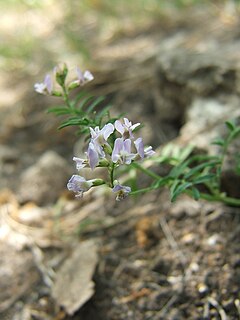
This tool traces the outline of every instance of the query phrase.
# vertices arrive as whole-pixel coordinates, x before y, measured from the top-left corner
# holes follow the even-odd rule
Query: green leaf
[[[88,96],[84,98],[80,101],[79,102],[77,106],[77,110],[81,111],[81,113],[84,108],[86,104],[87,105],[93,98],[92,96]]]
[[[171,170],[169,175],[173,178],[177,178],[181,175],[184,174],[185,169],[188,167],[188,161],[186,161],[176,166]]]
[[[216,175],[214,174],[208,174],[206,175],[200,176],[196,178],[196,179],[191,182],[194,184],[201,184],[207,182],[216,178]]]
[[[177,178],[185,173],[187,168],[193,163],[195,162],[208,161],[216,161],[215,164],[219,162],[220,161],[218,157],[214,156],[204,155],[194,155],[185,161],[176,166],[171,170],[169,175],[173,178]]]
[[[215,139],[217,140],[212,141],[211,145],[212,144],[215,145],[224,146],[225,145],[225,141],[223,139],[219,138]]]
[[[105,97],[101,96],[97,98],[96,98],[92,104],[91,102],[91,105],[87,108],[86,112],[89,113],[91,113],[95,108],[95,107],[105,100]]]
[[[176,188],[175,189],[173,193],[172,192],[171,200],[173,203],[176,199],[176,198],[190,187],[192,187],[192,183],[190,182],[186,182],[181,184]]]
[[[192,189],[192,195],[194,199],[195,200],[199,200],[200,198],[200,194],[199,190],[194,187]]]
[[[181,149],[179,156],[179,160],[182,161],[186,160],[190,155],[194,149],[194,146],[193,145],[189,145],[186,147]]]
[[[112,106],[110,105],[108,105],[104,107],[101,111],[97,113],[96,118],[96,119],[100,119],[105,116],[105,115],[109,113],[109,111]]]
[[[68,108],[64,106],[60,106],[58,107],[53,107],[48,109],[47,112],[50,113],[56,113],[54,114],[58,115],[70,114],[70,112],[69,108]]]
[[[236,129],[235,127],[235,131],[233,133],[232,139],[238,138],[237,137],[240,133],[240,127],[237,127]]]
[[[58,128],[59,129],[61,129],[65,127],[73,125],[84,126],[88,126],[90,122],[87,118],[81,118],[83,119],[78,118],[74,117],[76,118],[71,118],[63,122],[62,123]]]
[[[74,100],[72,102],[73,107],[77,107],[76,106],[81,99],[83,99],[87,94],[88,98],[90,96],[85,92],[81,92],[79,93],[78,93]]]
[[[216,161],[211,161],[202,163],[196,166],[189,171],[189,172],[184,175],[184,179],[186,180],[188,179],[194,175],[198,173],[203,169],[209,168],[208,169],[215,167],[215,166],[220,163],[220,160]]]
[[[234,131],[236,127],[235,123],[232,121],[226,121],[225,124],[230,131]]]

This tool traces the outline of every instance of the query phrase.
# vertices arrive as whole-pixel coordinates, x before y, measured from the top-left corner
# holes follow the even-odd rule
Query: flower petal
[[[105,125],[101,130],[101,132],[105,140],[107,140],[112,133],[113,133],[114,129],[114,128],[113,124],[109,123]]]
[[[144,147],[142,138],[141,137],[139,138],[135,141],[134,142],[136,148],[139,155],[143,160],[144,156]]]
[[[123,139],[121,138],[117,138],[115,141],[113,150],[112,155],[112,161],[115,163],[119,160],[120,156],[120,151],[122,150],[123,146]]]
[[[122,136],[124,133],[124,128],[122,124],[119,120],[116,120],[115,123],[115,128]]]
[[[89,161],[89,165],[92,170],[94,170],[94,168],[98,165],[99,161],[99,157],[98,153],[95,148],[93,143],[91,142],[90,141],[89,146],[87,152],[88,159]]]

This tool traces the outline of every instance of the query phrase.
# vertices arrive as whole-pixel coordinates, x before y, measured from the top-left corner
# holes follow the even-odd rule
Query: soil
[[[57,131],[58,121],[51,115],[47,115],[42,111],[54,100],[37,96],[28,90],[19,105],[2,107],[0,141],[3,147],[0,152],[1,168],[1,185],[0,198],[1,210],[0,249],[1,253],[0,316],[3,320],[26,320],[30,319],[49,320],[157,320],[210,319],[231,320],[240,319],[240,208],[231,208],[219,203],[209,203],[202,200],[197,202],[183,195],[174,204],[169,201],[169,191],[164,189],[129,198],[119,203],[108,193],[104,191],[91,192],[79,201],[66,191],[64,186],[56,199],[47,204],[21,200],[18,189],[22,174],[29,166],[34,165],[45,151],[54,151],[69,162],[69,169],[73,168],[72,160],[73,150],[78,150],[79,145],[74,145],[77,139],[73,129]],[[186,111],[194,96],[217,97],[216,89],[199,91],[184,85],[192,79],[175,79],[172,70],[159,74],[158,54],[160,40],[170,47],[173,39],[185,49],[191,47],[208,51],[208,41],[212,40],[210,47],[216,42],[220,45],[221,41],[239,45],[239,24],[235,20],[230,24],[224,24],[222,15],[215,15],[213,20],[201,29],[201,19],[203,13],[195,12],[187,22],[188,12],[164,20],[164,29],[160,23],[154,23],[145,30],[132,32],[128,39],[124,33],[108,44],[100,45],[95,57],[96,84],[88,87],[91,92],[107,94],[107,99],[124,112],[131,109],[129,117],[145,123],[146,140],[156,148],[161,144],[174,139],[181,141],[181,128],[186,120]],[[97,246],[98,262],[92,277],[95,287],[93,296],[73,314],[68,314],[52,296],[51,286],[59,269],[72,250],[81,243],[90,239],[94,240]],[[166,105],[179,104],[176,113],[160,109],[156,101],[160,94]],[[215,32],[206,39],[204,35],[208,27]],[[227,87],[227,94],[239,96],[237,86],[231,93]],[[139,51],[143,43],[144,53],[139,61]],[[178,99],[179,91],[185,95]],[[129,47],[129,55],[124,51]],[[183,33],[184,39],[178,40]],[[134,77],[128,77],[132,71]],[[82,268],[80,263],[75,268]]]

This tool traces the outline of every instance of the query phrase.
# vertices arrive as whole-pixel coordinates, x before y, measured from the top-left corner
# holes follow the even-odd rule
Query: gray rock
[[[66,187],[67,182],[70,177],[72,173],[72,168],[65,159],[60,156],[54,151],[48,151],[42,155],[38,162],[27,169],[23,172],[20,178],[20,183],[18,193],[20,203],[21,202],[33,201],[39,205],[44,205],[54,203],[61,193]]]

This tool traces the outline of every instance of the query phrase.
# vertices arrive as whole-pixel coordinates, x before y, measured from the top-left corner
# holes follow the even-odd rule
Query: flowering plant
[[[95,78],[89,70],[83,72],[76,67],[76,77],[68,82],[68,67],[64,64],[54,68],[52,75],[47,74],[42,83],[36,83],[34,87],[37,92],[41,94],[62,97],[65,105],[51,108],[49,112],[68,117],[60,124],[59,129],[69,126],[77,126],[79,133],[86,135],[89,140],[88,146],[84,158],[72,157],[78,171],[88,167],[93,171],[98,167],[105,168],[108,174],[106,179],[98,178],[87,180],[81,175],[75,174],[71,177],[67,185],[68,190],[75,192],[77,197],[82,197],[83,193],[96,186],[107,185],[116,196],[116,200],[121,200],[130,194],[134,195],[150,191],[165,186],[169,187],[172,202],[182,193],[186,193],[197,200],[201,198],[211,201],[218,201],[235,206],[240,206],[240,199],[234,198],[221,191],[221,178],[224,162],[230,146],[240,135],[240,127],[233,121],[226,121],[228,132],[226,139],[218,139],[213,142],[221,148],[216,156],[194,154],[192,146],[181,149],[175,146],[168,145],[161,150],[161,154],[157,155],[150,146],[145,147],[142,137],[135,137],[135,133],[140,127],[140,123],[133,124],[127,117],[111,118],[108,106],[102,107],[103,97],[94,98],[81,91],[72,101],[69,95],[72,90],[84,86]],[[139,170],[153,180],[149,187],[132,190],[132,188],[119,182],[119,168],[124,166],[128,172]],[[170,169],[163,178],[150,168],[152,166],[167,164]],[[240,156],[236,155],[236,173],[240,175]],[[151,165],[145,165],[144,160],[151,157]],[[96,112],[96,107],[101,110]]]

